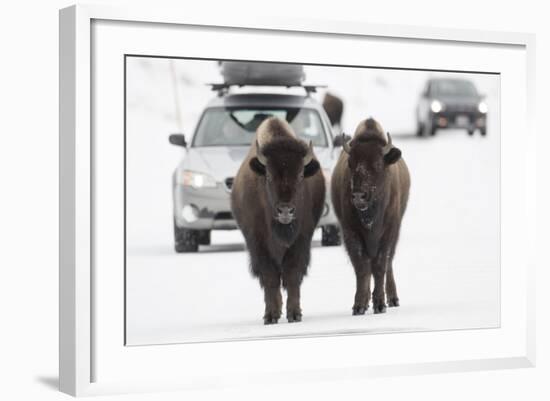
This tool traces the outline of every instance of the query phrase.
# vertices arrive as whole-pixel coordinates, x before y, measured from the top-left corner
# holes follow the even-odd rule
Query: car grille
[[[233,177],[229,177],[224,180],[225,185],[226,189],[229,191],[233,190],[232,189],[234,178]]]
[[[219,212],[215,214],[214,219],[217,220],[233,220],[233,216],[231,212]]]
[[[447,112],[458,113],[467,113],[474,112],[478,109],[476,105],[468,104],[455,104],[453,105],[447,105],[446,110]]]

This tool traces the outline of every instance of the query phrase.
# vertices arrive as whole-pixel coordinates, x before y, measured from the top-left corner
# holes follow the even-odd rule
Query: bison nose
[[[367,200],[367,194],[363,192],[353,192],[352,194],[352,198],[353,202],[357,202],[359,203],[366,202]]]
[[[285,204],[281,204],[277,206],[277,212],[279,215],[290,216],[294,216],[295,212],[296,209],[293,206]]]
[[[369,203],[369,196],[367,193],[361,192],[353,192],[352,195],[352,202],[355,207],[359,210],[363,211],[367,210]]]

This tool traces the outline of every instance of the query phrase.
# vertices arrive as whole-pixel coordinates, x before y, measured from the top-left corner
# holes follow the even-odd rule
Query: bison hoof
[[[368,306],[354,306],[352,309],[353,312],[351,313],[354,315],[364,315],[366,312],[368,308]]]
[[[386,307],[385,303],[382,303],[374,305],[373,304],[374,314],[385,313],[386,311]]]
[[[400,306],[399,301],[400,300],[396,297],[394,298],[390,298],[388,301],[388,306],[391,307],[396,307]]]
[[[289,323],[297,322],[301,322],[302,320],[302,314],[298,312],[290,312],[288,313],[287,314],[287,319]]]
[[[264,316],[264,325],[277,324],[278,322],[278,317],[270,316]]]
[[[270,312],[266,311],[263,318],[264,320],[264,324],[266,325],[273,324],[277,324],[281,314],[280,312],[274,311]]]

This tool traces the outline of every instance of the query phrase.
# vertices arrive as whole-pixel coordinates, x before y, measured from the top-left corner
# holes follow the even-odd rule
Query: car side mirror
[[[185,147],[187,147],[187,143],[184,135],[182,134],[171,134],[169,137],[169,142],[173,145]]]
[[[344,143],[344,142],[348,142],[351,138],[349,135],[343,134],[345,135],[337,135],[333,140],[333,146],[336,147],[342,147]]]

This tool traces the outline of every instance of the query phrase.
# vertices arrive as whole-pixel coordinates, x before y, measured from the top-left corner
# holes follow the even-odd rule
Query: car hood
[[[187,154],[181,165],[182,169],[208,174],[213,177],[216,181],[221,182],[226,178],[235,176],[243,160],[248,152],[249,146],[230,147],[213,146],[211,147],[201,147],[188,149]]]
[[[238,170],[249,150],[249,146],[239,146],[231,147],[213,146],[211,147],[203,147],[189,148],[185,157],[180,165],[180,169],[203,173],[205,173],[213,177],[217,182],[221,182],[228,177],[232,177],[236,175]],[[323,169],[332,169],[334,164],[333,155],[336,151],[336,158],[339,152],[326,147],[315,147],[314,151]]]

